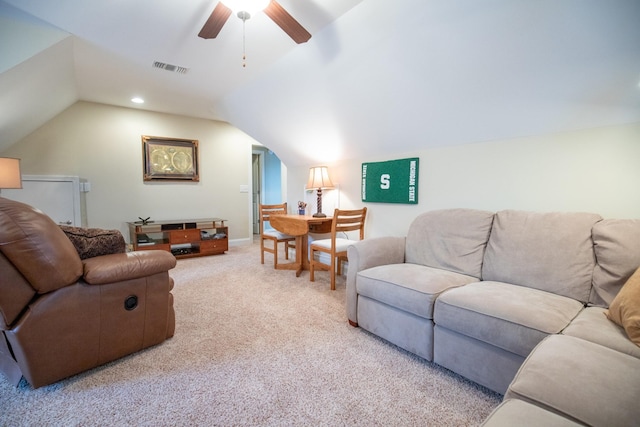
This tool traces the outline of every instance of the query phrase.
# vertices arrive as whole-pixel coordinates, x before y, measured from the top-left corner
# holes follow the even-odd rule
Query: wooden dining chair
[[[265,252],[272,253],[274,261],[274,268],[277,268],[278,264],[278,243],[284,243],[285,251],[285,259],[289,259],[289,248],[294,246],[295,236],[291,236],[280,232],[272,228],[265,230],[265,223],[268,223],[271,215],[287,214],[287,202],[281,204],[265,205],[260,204],[259,208],[260,214],[260,234],[261,256],[261,264],[264,264],[264,258]],[[269,245],[265,246],[265,241],[271,241],[272,245],[270,248]]]
[[[342,275],[342,262],[347,260],[347,248],[358,240],[352,240],[345,234],[346,237],[339,237],[348,232],[359,231],[359,240],[364,239],[364,229],[367,207],[356,210],[343,210],[335,209],[332,222],[331,237],[326,239],[321,239],[313,241],[310,246],[310,281],[315,281],[315,268],[330,271],[331,290],[335,290],[335,281],[336,273]],[[315,258],[316,253],[325,253],[330,255],[330,264],[325,264]]]

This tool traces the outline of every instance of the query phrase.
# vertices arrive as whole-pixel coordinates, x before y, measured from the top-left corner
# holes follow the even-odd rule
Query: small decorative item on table
[[[301,215],[305,215],[306,209],[307,204],[305,202],[301,201],[299,201],[298,204],[298,214]]]

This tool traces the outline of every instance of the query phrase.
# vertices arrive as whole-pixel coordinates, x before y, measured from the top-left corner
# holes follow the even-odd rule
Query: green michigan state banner
[[[418,182],[419,158],[409,158],[396,160],[380,162],[362,163],[362,202],[368,202],[398,203],[411,204],[418,204]]]

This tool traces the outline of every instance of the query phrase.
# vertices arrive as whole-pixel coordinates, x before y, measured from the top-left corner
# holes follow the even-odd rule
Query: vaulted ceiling
[[[296,44],[263,13],[254,14],[246,23],[232,15],[216,39],[204,40],[197,35],[218,0],[114,0],[106,2],[83,0],[0,0],[0,152],[78,100],[82,100],[230,122],[273,150],[288,165],[330,162],[358,156],[408,152],[421,148],[503,139],[640,121],[640,1],[631,0],[277,0],[313,37],[305,44]],[[184,74],[153,67],[154,61],[188,68]],[[140,106],[130,103],[132,96],[142,96],[146,102]],[[241,66],[246,51],[246,67]]]

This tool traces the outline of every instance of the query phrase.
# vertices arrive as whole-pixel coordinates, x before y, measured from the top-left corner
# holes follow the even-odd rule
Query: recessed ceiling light
[[[144,103],[144,99],[143,99],[139,97],[135,97],[130,100],[134,103],[140,104]]]

